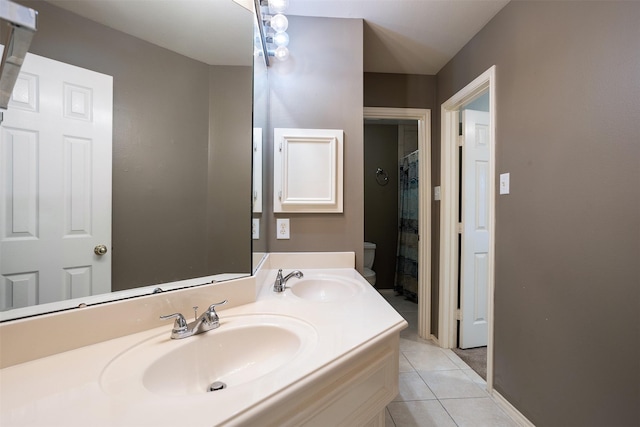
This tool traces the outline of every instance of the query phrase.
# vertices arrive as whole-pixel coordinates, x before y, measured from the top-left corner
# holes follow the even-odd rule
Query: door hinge
[[[460,309],[456,309],[455,314],[455,320],[463,321],[462,320],[462,313]]]
[[[279,152],[282,152],[283,150],[283,145],[281,141],[279,144]]]
[[[464,145],[465,140],[464,135],[459,135],[457,143],[458,147],[463,147]]]
[[[279,190],[278,195],[279,200],[282,200],[282,191],[280,191]]]
[[[457,226],[457,232],[458,234],[462,234],[463,232],[463,223],[458,223]]]

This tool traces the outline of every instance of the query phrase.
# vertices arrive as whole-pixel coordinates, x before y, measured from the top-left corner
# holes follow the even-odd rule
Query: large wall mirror
[[[254,13],[232,0],[169,0],[141,1],[59,0],[44,1],[16,0],[39,12],[38,29],[29,51],[34,55],[112,78],[112,157],[104,156],[111,169],[102,176],[91,175],[93,165],[86,157],[96,154],[85,142],[93,137],[77,136],[74,127],[59,129],[62,153],[56,160],[62,164],[59,197],[74,189],[81,197],[66,198],[59,214],[48,214],[44,209],[55,194],[23,203],[23,216],[16,215],[16,206],[3,206],[0,256],[2,304],[1,320],[9,319],[147,293],[250,275],[252,271],[251,219],[252,215],[252,130],[265,124],[252,124]],[[43,172],[25,171],[24,165],[34,165],[53,157],[40,150],[46,130],[26,131],[13,120],[11,103],[2,125],[4,157],[2,171],[3,198],[16,189],[16,182],[38,193],[45,185]],[[62,239],[84,254],[83,261],[65,265],[66,248],[51,246],[29,250],[47,261],[63,263],[50,268],[52,275],[28,265],[13,266],[31,258],[23,247],[40,238],[46,227],[63,230]],[[71,74],[62,70],[63,89],[56,92],[68,95],[64,114],[81,115],[99,96],[99,90],[84,83],[65,83]],[[98,235],[98,221],[86,216],[87,212],[107,214],[110,240],[81,242],[88,235]],[[98,180],[111,181],[110,208],[96,202],[102,190],[86,190]],[[45,79],[35,76],[35,83],[23,83],[23,87],[42,89],[44,98],[37,101],[40,112],[53,100],[44,96]],[[101,269],[89,263],[107,264],[108,285],[97,285]],[[28,150],[20,148],[19,142],[27,141]],[[65,120],[48,119],[57,126]],[[72,180],[76,175],[85,178],[78,183]],[[99,110],[91,118],[104,118]],[[86,119],[79,126],[91,127]],[[266,84],[266,70],[260,82]],[[53,290],[42,290],[52,284]]]

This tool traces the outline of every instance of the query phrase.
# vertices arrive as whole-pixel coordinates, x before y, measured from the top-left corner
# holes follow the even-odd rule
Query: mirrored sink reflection
[[[120,394],[142,389],[161,395],[174,396],[207,393],[212,382],[223,382],[227,389],[241,387],[267,375],[275,374],[286,365],[312,351],[317,341],[317,334],[311,325],[290,317],[274,315],[249,315],[224,317],[224,312],[220,312],[221,325],[218,329],[180,340],[170,340],[168,330],[160,336],[155,336],[131,348],[110,362],[103,372],[101,378],[101,386],[109,394]],[[212,393],[225,392],[221,390]]]
[[[306,277],[299,280],[292,279],[287,283],[287,287],[293,295],[303,299],[320,302],[326,302],[350,298],[363,291],[365,285],[356,280],[340,276],[322,275],[311,277]]]

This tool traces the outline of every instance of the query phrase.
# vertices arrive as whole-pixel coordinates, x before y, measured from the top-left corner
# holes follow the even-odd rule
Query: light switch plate
[[[438,201],[441,200],[441,188],[440,186],[436,186],[435,188],[434,186],[434,201]]]
[[[285,219],[277,219],[277,226],[276,228],[277,234],[276,238],[279,239],[290,239],[290,237],[289,218]]]
[[[509,194],[510,192],[510,173],[503,173],[505,174],[500,174],[500,183],[499,194]]]
[[[260,219],[258,218],[253,218],[252,221],[252,239],[256,240],[260,238],[260,230],[259,232],[260,224]]]

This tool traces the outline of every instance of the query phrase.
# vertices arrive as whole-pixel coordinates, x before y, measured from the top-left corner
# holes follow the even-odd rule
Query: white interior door
[[[489,139],[489,112],[462,110],[463,129],[462,170],[462,223],[460,287],[461,320],[460,325],[459,348],[469,348],[486,346],[488,337],[488,299],[490,222],[489,217],[490,148]]]
[[[5,310],[109,292],[111,288],[111,220],[112,108],[113,100],[112,77],[28,53],[0,129],[0,309]],[[93,251],[100,244],[107,248],[107,254],[99,255]]]

